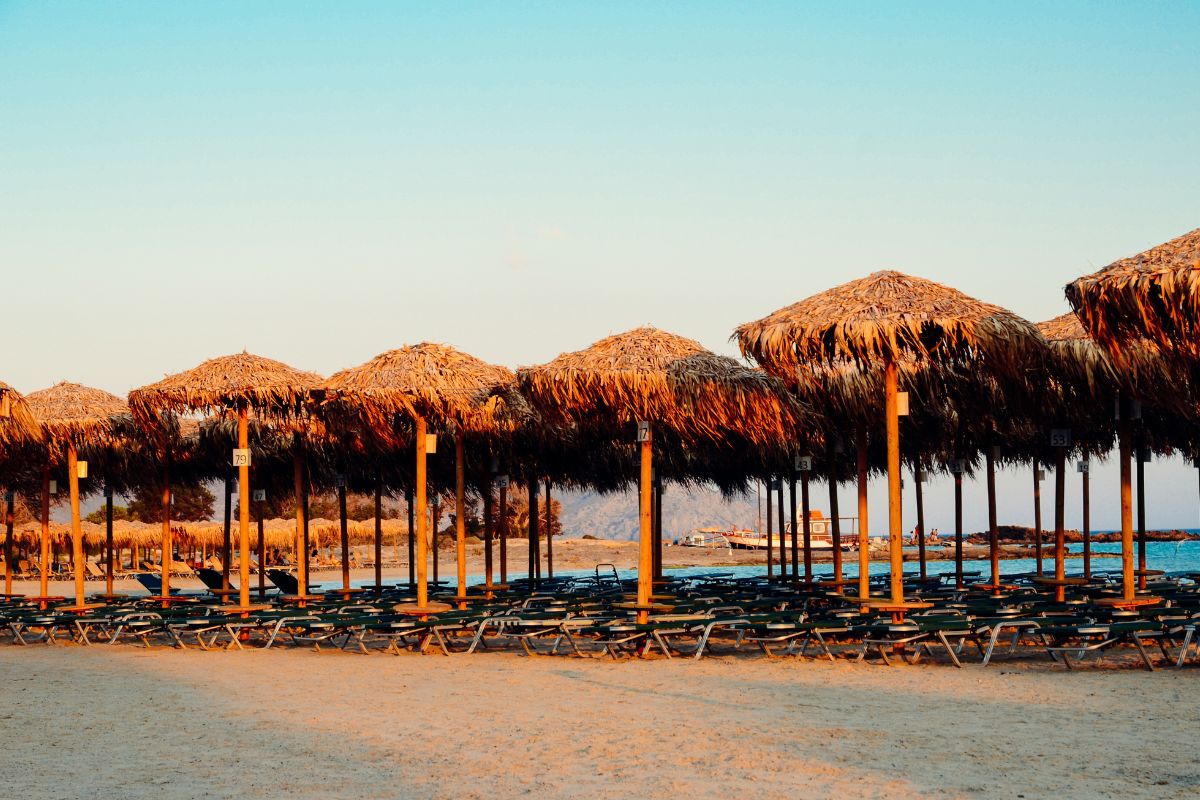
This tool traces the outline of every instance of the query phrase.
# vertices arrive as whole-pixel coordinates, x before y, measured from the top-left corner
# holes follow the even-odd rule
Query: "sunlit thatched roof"
[[[120,424],[129,420],[129,408],[124,400],[108,392],[74,383],[61,382],[49,388],[30,393],[26,399],[30,411],[42,430],[44,437],[54,450],[70,442],[80,446],[108,444],[112,441]]]
[[[40,437],[40,430],[23,396],[9,385],[0,380],[0,444],[36,438]]]

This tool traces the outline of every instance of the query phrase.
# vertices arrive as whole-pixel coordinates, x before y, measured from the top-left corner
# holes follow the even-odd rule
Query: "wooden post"
[[[811,517],[809,471],[804,471],[801,475],[801,522],[803,538],[804,582],[810,585],[813,579],[811,537]]]
[[[923,481],[924,475],[923,468],[918,464],[913,471],[913,478],[915,486],[915,497],[917,520],[918,548],[919,576],[923,579],[927,578],[926,555],[926,547],[925,543],[926,533],[923,498]]]
[[[956,588],[960,590],[964,588],[963,561],[963,506],[961,457],[959,457],[960,468],[954,475],[955,530],[955,564]]]
[[[227,591],[230,587],[229,575],[231,560],[231,529],[232,507],[232,477],[227,470],[224,482],[224,506],[223,529],[223,543],[221,553],[222,566],[221,571],[223,587]],[[240,440],[240,431],[239,434],[239,447],[243,446]],[[240,430],[240,409],[239,411],[239,432]]]
[[[249,534],[250,504],[250,491],[249,464],[243,461],[238,467],[239,529],[239,605],[243,608],[249,607],[250,577],[250,545]],[[241,401],[238,405],[238,447],[243,450],[248,450],[248,411],[246,401]],[[227,550],[226,558],[223,565],[227,574],[228,569],[229,527],[227,523],[225,530],[225,546]],[[263,567],[260,553],[260,575]],[[228,589],[228,579],[224,583]]]
[[[415,416],[415,437],[416,459],[415,473],[416,561],[416,583],[418,607],[423,608],[428,606],[427,549],[427,490],[426,481],[427,433],[425,417]],[[413,512],[410,503],[410,521]],[[413,530],[410,524],[410,538]]]
[[[499,555],[500,581],[501,585],[508,585],[507,572],[507,546],[508,530],[507,481],[500,485],[499,490],[498,524],[499,530]]]
[[[653,589],[653,567],[651,503],[652,473],[652,432],[648,425],[644,440],[640,444],[640,462],[639,491],[640,495],[639,518],[639,555],[637,605],[640,607],[637,613],[637,619],[640,624],[646,624],[649,615],[647,607],[651,601]]]
[[[308,578],[311,566],[310,561],[311,554],[310,533],[311,513],[310,478],[306,465],[304,478],[302,485],[302,497],[304,509],[304,521],[302,529],[302,553],[301,562],[305,579],[303,587],[303,594],[308,595]],[[319,532],[318,534],[318,545],[319,543]]]
[[[1090,581],[1091,577],[1090,506],[1090,458],[1088,470],[1082,473],[1082,498],[1083,574],[1084,578]]]
[[[801,551],[800,541],[801,525],[797,513],[796,472],[794,468],[789,469],[789,511],[791,522],[790,544],[791,550],[792,577],[795,582],[799,580],[799,567]],[[806,580],[810,569],[809,553],[804,552]]]
[[[410,487],[406,492],[407,521],[408,533],[407,555],[408,561],[409,585],[410,589],[416,585],[416,552],[415,548],[416,536],[414,501],[414,489]]]
[[[493,552],[493,522],[494,502],[490,477],[487,477],[485,487],[483,501],[483,519],[485,547],[484,551],[485,561],[485,586],[491,587],[494,581]]]
[[[14,519],[14,494],[11,489],[6,492],[6,500],[5,523],[6,535],[4,547],[5,573],[5,594],[12,594],[13,585],[12,564],[12,550]],[[111,594],[111,573],[110,571],[109,593]]]
[[[261,501],[258,507],[256,516],[257,526],[257,546],[259,558],[258,579],[258,595],[261,600],[265,594],[265,583],[266,561],[264,526],[264,505]]]
[[[1145,490],[1145,464],[1143,458],[1144,439],[1139,435],[1135,462],[1136,466],[1137,563],[1137,584],[1139,589],[1145,590],[1147,585],[1147,577],[1145,573],[1147,566],[1147,552]]]
[[[1041,496],[1038,463],[1037,459],[1034,459],[1032,472],[1033,484],[1034,524],[1035,556],[1035,574],[1039,576],[1044,574],[1042,549],[1043,543],[1042,529]]]
[[[1061,581],[1065,579],[1065,471],[1066,447],[1058,447],[1056,452],[1055,497],[1055,551],[1054,555],[1055,563],[1055,579]],[[1059,584],[1056,588],[1056,602],[1061,603],[1065,601],[1065,586]]]
[[[69,442],[67,448],[68,484],[69,482],[72,534],[72,556],[74,561],[75,583],[75,595],[76,607],[86,605],[85,581],[84,549],[80,518],[79,484],[77,451],[76,446],[73,442]]]
[[[865,424],[860,422],[856,427],[858,524],[859,594],[865,601],[869,596],[869,563],[870,559],[868,517],[868,469],[867,436]]]
[[[338,488],[341,559],[341,566],[343,586],[342,588],[346,590],[350,589],[350,568],[347,505],[347,490],[344,482]]]
[[[537,586],[541,576],[539,554],[539,524],[538,481],[536,477],[530,477],[527,481],[528,503],[528,537],[527,541],[528,557],[528,577],[533,587]]]
[[[170,583],[173,555],[172,537],[170,523],[170,505],[171,495],[169,466],[170,460],[169,450],[163,466],[163,484],[161,500],[162,514],[162,551],[160,561],[162,577],[162,598],[170,597]]]
[[[439,577],[440,563],[439,559],[440,553],[439,531],[440,527],[440,497],[435,493],[430,510],[432,533],[431,531],[432,547],[432,578],[435,586],[439,584]]]
[[[903,602],[903,568],[902,539],[903,535],[899,435],[897,371],[894,359],[889,357],[885,364],[885,398],[889,503],[889,550],[891,574],[890,579],[891,601],[898,604]]]
[[[307,524],[302,462],[299,450],[300,442],[299,434],[295,434],[294,438],[293,459],[293,472],[296,528],[295,533],[295,545],[298,593],[302,596],[307,594],[306,554],[304,543],[304,531]]]
[[[106,562],[105,572],[106,584],[106,594],[111,597],[114,593],[113,534],[113,498],[111,488],[106,488],[105,492]],[[12,508],[10,499],[9,506],[9,517],[11,521]]]
[[[843,571],[843,563],[841,547],[840,514],[839,507],[836,453],[831,452],[829,456],[828,471],[829,504],[831,517],[830,521],[833,550],[833,560],[834,580],[837,585],[835,592],[842,593],[841,583]]]
[[[999,591],[1000,580],[999,563],[999,543],[996,504],[995,459],[995,447],[990,444],[985,449],[986,487],[987,495],[989,534],[990,582],[995,592]]]
[[[1131,451],[1132,447],[1129,415],[1127,401],[1122,400],[1118,425],[1120,477],[1120,511],[1121,515],[1123,598],[1129,600],[1134,598],[1136,584],[1134,580],[1132,502],[1131,479]]]
[[[40,584],[39,597],[45,597],[49,595],[48,582],[51,565],[50,558],[49,507],[50,503],[49,484],[50,465],[47,463],[43,465],[42,478],[41,536],[40,549]]]
[[[545,482],[546,492],[545,510],[546,524],[546,556],[547,578],[553,580],[553,515],[551,493],[551,482],[548,477]],[[661,564],[661,551],[659,551],[659,558],[658,563]],[[661,539],[658,540],[659,546],[661,546]]]
[[[467,595],[466,576],[465,474],[464,434],[460,426],[455,433],[455,512],[457,597],[461,599]]]
[[[785,581],[790,580],[787,554],[788,550],[788,544],[786,532],[783,480],[782,474],[779,478],[779,488],[776,496],[777,502],[777,517],[779,532],[780,578]],[[794,563],[793,565],[793,577],[794,575]]]
[[[374,506],[375,516],[374,547],[374,583],[377,591],[381,591],[382,579],[382,523],[381,519],[382,513],[382,477],[377,475],[375,486]]]
[[[662,522],[662,480],[656,473],[653,480],[653,524],[654,553],[653,572],[655,579],[661,579],[663,575],[662,561],[663,553]]]
[[[774,575],[773,522],[772,488],[772,480],[769,476],[765,481],[766,491],[766,529],[767,551],[767,573],[768,579],[772,579]]]

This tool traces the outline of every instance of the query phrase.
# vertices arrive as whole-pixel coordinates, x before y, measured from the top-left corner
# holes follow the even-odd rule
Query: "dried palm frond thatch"
[[[70,442],[79,447],[109,445],[119,435],[123,425],[127,427],[130,420],[130,411],[126,402],[119,397],[103,390],[67,382],[61,382],[49,388],[30,393],[26,399],[29,409],[43,433],[44,438],[54,452],[58,452]]]
[[[163,411],[177,412],[194,410],[218,412],[234,407],[243,402],[265,416],[290,417],[298,413],[312,388],[321,382],[322,377],[314,373],[298,370],[278,361],[244,353],[210,359],[190,370],[166,377],[162,380],[134,390],[129,394],[129,403],[135,416],[144,423],[154,423]]]
[[[1118,356],[1132,343],[1145,338],[1162,347],[1194,360],[1200,358],[1200,228],[1141,253],[1115,262],[1093,274],[1079,278],[1065,288],[1066,296],[1085,327],[1097,341]]]
[[[773,444],[794,436],[801,411],[780,382],[760,370],[745,366],[731,358],[714,354],[695,341],[650,327],[643,327],[600,340],[585,350],[562,354],[544,365],[521,368],[517,374],[520,387],[538,410],[551,419],[564,417],[581,424],[619,424],[647,420],[674,430],[687,440],[719,439],[735,433],[754,443]]]
[[[1017,372],[1036,355],[1041,338],[1031,323],[998,306],[978,301],[950,287],[894,271],[881,271],[815,295],[737,328],[734,335],[743,353],[774,374],[788,377],[805,363],[846,361],[871,362],[903,359],[906,355],[919,361],[988,361],[994,371]]]
[[[437,425],[452,422],[471,432],[493,432],[513,426],[527,410],[521,397],[513,389],[515,377],[507,368],[490,364],[445,344],[425,342],[388,351],[359,366],[337,372],[313,392],[328,409],[356,414],[368,427],[382,435],[391,436],[397,415],[410,419],[422,417]]]
[[[0,380],[0,445],[24,440],[37,439],[40,434],[40,429],[23,396],[8,384]]]

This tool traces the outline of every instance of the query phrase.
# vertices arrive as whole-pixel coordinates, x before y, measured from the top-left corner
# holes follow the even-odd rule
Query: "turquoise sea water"
[[[1163,570],[1169,573],[1200,572],[1200,539],[1177,542],[1147,542],[1147,564],[1149,568]],[[748,566],[667,568],[667,575],[680,576],[719,573],[740,577],[747,577],[765,574],[767,568],[763,566]],[[1120,572],[1120,543],[1093,543],[1092,572]],[[1035,559],[1002,559],[1000,566],[1002,576],[1035,572]],[[1067,575],[1082,574],[1082,544],[1068,545],[1069,558],[1066,565]],[[955,563],[951,561],[927,561],[928,574],[954,573]],[[986,560],[968,560],[964,562],[964,571],[976,571],[985,576],[990,573],[990,563]],[[858,576],[857,554],[846,553],[843,572],[846,577]],[[594,570],[556,570],[556,577],[592,575]],[[819,577],[832,575],[832,565],[827,563],[814,565],[814,574]],[[887,565],[876,562],[871,565],[871,574],[883,574],[887,572]],[[482,574],[472,573],[468,575],[468,583],[480,583],[485,579]],[[917,563],[905,562],[905,573],[917,574]],[[1053,572],[1053,559],[1049,557],[1043,559],[1044,571]],[[509,579],[525,578],[527,572],[510,570]],[[618,573],[623,578],[636,577],[636,570],[623,570]],[[438,575],[444,581],[453,581],[454,575],[452,571]],[[1094,557],[1099,554],[1117,554],[1119,557]],[[359,585],[372,582],[363,579],[354,584]]]

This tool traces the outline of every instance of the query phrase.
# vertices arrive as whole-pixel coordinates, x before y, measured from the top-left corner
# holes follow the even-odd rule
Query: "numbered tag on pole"
[[[86,479],[88,476],[88,461],[80,460],[76,462],[77,471],[76,469],[76,477],[79,479]]]
[[[425,441],[425,452],[429,455],[436,454],[437,450],[437,434],[426,434]]]
[[[4,498],[6,502],[10,503],[14,501],[15,497],[14,493],[10,491],[5,492]]]
[[[266,491],[262,489],[252,491],[252,500],[256,502],[266,502]]]
[[[645,443],[651,441],[650,423],[647,421],[640,421],[637,423],[636,442],[639,443]]]
[[[57,495],[58,491],[57,480],[49,480],[49,495]]]
[[[904,391],[900,392],[897,392],[897,416],[901,417],[908,416],[910,412],[909,397],[909,393]]]
[[[947,467],[950,473],[956,475],[960,475],[964,473],[964,462],[960,459],[952,459],[947,462]]]
[[[1071,430],[1068,428],[1060,428],[1058,429],[1052,429],[1050,433],[1050,447],[1071,447]]]
[[[1077,462],[1077,471],[1081,474],[1086,474],[1090,472],[1090,461],[1085,459]]]
[[[1046,476],[1045,470],[1041,469],[1036,469],[1036,479],[1039,483],[1045,480],[1045,474]]]
[[[796,472],[808,472],[812,471],[813,465],[813,458],[810,456],[796,456],[794,467]]]
[[[510,479],[509,475],[505,474],[497,475],[496,481],[498,488],[503,489],[509,488],[510,484]]]
[[[781,479],[777,478],[770,479],[769,488],[774,491],[781,491],[782,487]]]
[[[1150,463],[1152,460],[1152,451],[1148,448],[1141,448],[1138,452],[1138,457],[1141,463]]]
[[[249,467],[251,464],[251,452],[249,448],[235,448],[232,452],[232,466],[237,467]]]
[[[336,474],[334,477],[334,482],[335,488],[341,489],[346,488],[347,484],[346,476],[342,474]]]

